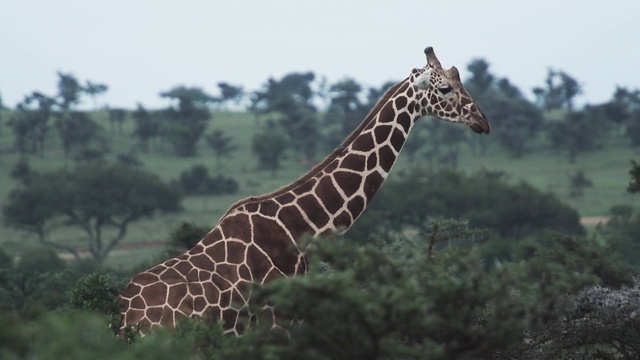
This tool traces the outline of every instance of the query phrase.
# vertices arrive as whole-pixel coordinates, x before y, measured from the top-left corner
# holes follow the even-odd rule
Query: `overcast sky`
[[[245,1],[187,0],[176,1],[148,0],[73,1],[69,0],[3,1],[0,7],[0,94],[5,104],[12,107],[33,89],[54,95],[58,71],[70,72],[80,80],[106,83],[110,90],[98,101],[132,109],[139,101],[148,107],[164,106],[167,102],[157,94],[176,85],[198,86],[215,95],[219,81],[242,85],[247,90],[256,90],[270,77],[279,77],[291,71],[312,71],[333,81],[349,76],[366,86],[380,86],[384,81],[404,78],[413,67],[424,65],[423,48],[433,46],[444,67],[456,65],[466,77],[466,66],[472,58],[482,57],[488,61],[494,74],[507,77],[527,95],[532,87],[543,83],[548,67],[565,70],[584,86],[583,102],[595,103],[609,100],[616,85],[640,88],[640,1],[545,0],[403,1],[296,0],[278,1],[250,0]]]

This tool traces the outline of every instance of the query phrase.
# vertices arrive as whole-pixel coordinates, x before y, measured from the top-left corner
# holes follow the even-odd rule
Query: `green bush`
[[[67,293],[73,280],[74,276],[67,266],[57,255],[53,250],[37,247],[24,250],[14,259],[5,253],[0,254],[0,262],[4,262],[0,269],[0,311],[37,311],[55,308],[62,305],[66,302]]]
[[[204,165],[195,165],[188,170],[184,171],[180,174],[179,183],[184,193],[188,195],[197,195],[210,194],[215,195],[230,194],[234,194],[239,190],[239,185],[237,181],[230,177],[226,177],[221,174],[211,178],[207,169]]]
[[[576,293],[585,286],[599,282],[591,260],[582,249],[581,243],[570,238],[559,239],[554,247],[536,247],[528,261],[504,262],[486,266],[476,246],[437,245],[438,236],[432,236],[420,242],[400,241],[383,244],[358,246],[346,239],[313,242],[311,249],[311,270],[308,276],[277,280],[256,292],[259,301],[275,305],[280,319],[303,319],[303,321],[285,321],[281,324],[289,333],[288,341],[264,341],[270,337],[261,326],[247,333],[238,343],[247,345],[242,356],[258,359],[414,358],[427,359],[467,359],[490,358],[501,351],[505,352],[525,340],[527,333],[558,321],[558,315],[567,303],[566,295]],[[457,242],[470,243],[472,232],[457,237]],[[439,238],[447,244],[452,237]]]
[[[631,340],[636,338],[634,317],[617,324],[614,319],[636,313],[637,284],[615,290],[589,286],[606,282],[603,276],[618,271],[598,246],[569,236],[550,238],[548,244],[520,241],[516,250],[522,255],[509,260],[486,263],[483,247],[486,233],[467,228],[464,222],[441,221],[424,227],[434,231],[412,239],[401,237],[365,246],[347,238],[313,240],[306,245],[310,262],[308,275],[277,280],[253,289],[253,325],[239,338],[225,335],[221,323],[211,323],[206,319],[185,319],[174,329],[159,329],[129,345],[113,334],[118,307],[117,295],[125,282],[111,275],[93,274],[79,280],[69,294],[70,308],[48,313],[28,314],[16,312],[0,314],[1,358],[176,359],[375,359],[398,358],[427,359],[468,359],[489,358],[550,359],[561,349],[567,354],[597,354],[596,350],[616,355],[616,336],[625,334]],[[265,304],[275,306],[278,324],[285,332],[272,330],[272,312]],[[601,331],[589,337],[583,334],[598,324],[605,324]],[[581,337],[588,341],[576,343]]]
[[[109,318],[109,326],[117,335],[120,327],[120,303],[118,297],[128,282],[126,279],[100,273],[95,273],[85,276],[77,281],[71,290],[69,302],[71,308],[76,309],[96,312],[105,315]]]
[[[504,173],[483,171],[469,175],[449,169],[427,171],[416,168],[400,174],[386,184],[364,214],[349,231],[352,237],[363,240],[369,239],[372,234],[379,237],[386,237],[390,234],[404,232],[408,229],[429,230],[424,228],[430,221],[446,218],[467,219],[471,227],[490,229],[503,238],[515,239],[548,230],[570,234],[584,234],[584,230],[579,221],[579,214],[552,194],[543,192],[526,183],[511,184]]]
[[[635,271],[640,271],[640,265],[637,260],[640,259],[640,217],[636,214],[631,206],[625,205],[617,205],[611,208],[609,221],[603,225],[599,225],[597,229],[597,233],[604,238],[618,259],[627,266],[634,268]]]
[[[167,252],[168,257],[174,257],[195,246],[211,229],[207,226],[202,226],[187,222],[183,222],[175,227],[171,230]]]

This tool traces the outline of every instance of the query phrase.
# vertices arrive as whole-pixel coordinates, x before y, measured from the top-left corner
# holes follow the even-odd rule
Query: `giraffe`
[[[305,254],[297,244],[302,235],[318,236],[346,231],[367,207],[391,170],[404,143],[416,120],[428,114],[446,121],[466,124],[477,133],[490,133],[489,122],[464,87],[456,68],[443,69],[431,46],[424,50],[428,63],[423,67],[413,69],[408,77],[388,89],[354,132],[326,158],[296,181],[278,190],[261,196],[245,198],[232,205],[208,234],[190,250],[134,276],[120,296],[123,328],[128,325],[136,325],[143,336],[152,328],[162,326],[174,326],[177,320],[184,317],[204,317],[222,320],[227,333],[241,334],[251,316],[248,309],[251,283],[263,284],[273,279],[303,274],[308,270]]]

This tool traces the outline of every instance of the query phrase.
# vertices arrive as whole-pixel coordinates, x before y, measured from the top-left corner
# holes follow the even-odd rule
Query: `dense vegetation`
[[[140,341],[133,335],[130,343],[113,337],[119,323],[117,295],[134,272],[193,246],[232,202],[246,195],[270,191],[297,177],[342,140],[356,126],[387,87],[367,88],[350,78],[329,85],[313,73],[290,73],[279,79],[268,79],[257,92],[221,81],[218,95],[211,95],[196,87],[177,86],[159,94],[170,103],[164,109],[95,107],[108,86],[59,72],[58,93],[50,95],[35,91],[11,108],[0,106],[0,194],[2,210],[0,270],[0,358],[124,358],[291,359],[382,358],[475,359],[638,358],[640,354],[640,284],[632,279],[640,272],[640,220],[636,207],[640,167],[630,159],[640,142],[640,91],[618,87],[606,103],[579,105],[580,82],[562,70],[550,70],[531,100],[506,78],[497,78],[483,59],[470,62],[466,86],[493,124],[493,133],[481,138],[463,128],[430,119],[416,127],[392,176],[369,209],[344,238],[307,241],[313,265],[308,276],[273,282],[256,290],[257,298],[277,305],[279,318],[305,321],[282,321],[289,335],[267,330],[261,320],[240,339],[224,337],[219,324],[187,320],[176,329],[159,331]],[[610,221],[585,229],[579,219],[586,215],[606,216]],[[88,112],[79,106],[89,97],[94,109]]]

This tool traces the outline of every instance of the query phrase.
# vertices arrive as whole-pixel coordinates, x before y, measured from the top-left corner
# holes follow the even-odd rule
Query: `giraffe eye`
[[[439,91],[443,94],[445,95],[451,92],[452,90],[453,89],[449,86],[445,85],[446,86],[439,87]]]

